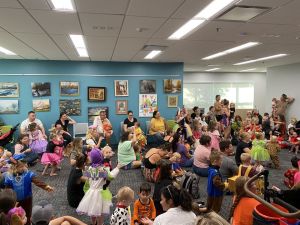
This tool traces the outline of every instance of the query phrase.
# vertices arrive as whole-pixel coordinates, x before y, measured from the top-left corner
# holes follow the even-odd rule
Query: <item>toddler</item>
[[[256,165],[256,169],[259,173],[261,171],[263,167],[262,164],[263,162],[268,161],[270,160],[270,156],[266,148],[266,140],[265,142],[263,133],[259,132],[256,132],[255,134],[255,138],[252,143],[251,156],[253,160],[255,160]]]
[[[42,130],[39,130],[37,125],[36,123],[32,123],[28,125],[29,142],[29,146],[33,152],[42,155],[46,150],[48,142],[45,140],[44,136],[41,131]]]
[[[289,131],[289,142],[291,146],[289,153],[290,152],[296,151],[295,152],[296,156],[297,155],[299,150],[300,141],[298,140],[298,136],[296,131],[295,128],[290,128]]]
[[[145,135],[144,134],[144,133],[140,127],[140,123],[139,122],[135,122],[134,125],[134,130],[138,144],[143,148],[147,145],[147,139]]]
[[[298,164],[299,158],[298,158],[295,156],[291,158],[291,163],[293,167],[293,168],[288,169],[284,174],[284,175],[286,178],[284,179],[284,183],[288,188],[292,188],[294,185],[294,178],[295,174],[299,171]]]
[[[172,165],[172,176],[174,177],[181,176],[183,175],[185,171],[180,167],[181,156],[178,152],[174,152],[176,153],[173,153],[169,160],[171,161]]]
[[[269,143],[267,143],[267,147],[266,145],[268,151],[273,164],[274,164],[275,168],[275,169],[279,169],[280,165],[279,157],[278,156],[278,152],[280,151],[280,147],[277,141],[277,137],[276,136],[272,136]]]

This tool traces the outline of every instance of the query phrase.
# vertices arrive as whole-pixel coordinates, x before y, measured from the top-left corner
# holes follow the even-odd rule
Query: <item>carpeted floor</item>
[[[55,188],[55,191],[52,193],[48,193],[43,190],[36,187],[33,188],[33,202],[36,203],[42,200],[47,200],[54,205],[55,216],[68,215],[74,216],[90,224],[89,218],[85,216],[78,216],[73,208],[69,207],[67,202],[66,189],[68,177],[70,170],[70,166],[67,158],[63,161],[62,169],[59,173],[59,176],[53,177],[39,177],[44,181]],[[139,185],[144,182],[140,169],[135,170],[121,170],[118,176],[115,180],[111,182],[110,189],[113,195],[115,195],[118,189],[123,186],[128,186],[132,188],[137,195],[139,189]],[[284,171],[291,167],[290,159],[293,155],[286,150],[281,150],[280,155],[281,166],[280,170],[270,169],[270,177],[269,175],[270,186],[275,185],[280,188],[284,188],[283,179],[283,175]],[[225,196],[223,202],[222,209],[220,214],[225,218],[227,218],[230,209],[232,198],[231,196]],[[201,200],[206,201],[206,192],[207,178],[201,178],[199,187],[201,195]],[[40,175],[42,173],[40,171],[44,168],[39,164],[31,169],[36,172]],[[107,218],[106,224],[108,220]]]

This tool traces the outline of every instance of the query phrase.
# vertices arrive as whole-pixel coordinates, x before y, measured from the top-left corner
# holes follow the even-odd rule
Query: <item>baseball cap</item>
[[[48,201],[44,200],[42,201],[41,201],[37,204],[33,206],[32,211],[32,216],[31,220],[33,224],[35,224],[41,222],[47,222],[49,223],[52,218],[53,210],[53,206]]]

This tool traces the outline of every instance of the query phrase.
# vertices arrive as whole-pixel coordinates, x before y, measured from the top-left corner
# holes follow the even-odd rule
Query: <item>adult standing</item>
[[[209,159],[211,151],[211,147],[210,149],[211,143],[211,137],[206,135],[202,135],[200,139],[200,145],[195,149],[194,156],[193,171],[198,175],[203,177],[207,177],[208,175],[208,168],[210,163],[210,159]]]
[[[124,120],[123,127],[123,131],[126,132],[133,127],[134,127],[135,122],[137,122],[137,119],[133,116],[133,112],[132,111],[128,111],[127,115],[129,116]]]
[[[155,140],[154,142],[158,144],[159,145],[163,143],[164,141],[164,136],[167,129],[167,125],[165,119],[160,116],[160,112],[156,111],[153,112],[153,117],[150,122],[149,133],[153,136]]]
[[[62,128],[65,132],[62,135],[65,141],[64,145],[67,146],[71,141],[72,143],[73,139],[71,135],[69,135],[68,131],[68,127],[69,123],[71,125],[76,124],[76,121],[69,117],[66,112],[61,112],[58,120],[56,121],[55,126],[55,128],[57,124],[60,124]]]
[[[293,97],[289,97],[285,94],[282,94],[279,100],[275,99],[276,101],[275,100],[276,106],[276,116],[278,116],[280,114],[285,116],[286,118],[286,110],[289,104],[291,104],[295,99]]]
[[[220,95],[216,95],[215,100],[216,100],[214,104],[215,115],[216,119],[218,122],[221,121],[222,117],[222,110],[221,97]]]
[[[43,134],[44,138],[47,138],[43,124],[40,120],[36,118],[36,115],[34,111],[29,111],[28,114],[28,118],[21,123],[20,128],[20,133],[23,134],[27,134],[29,130],[28,129],[29,124],[33,123],[33,122],[37,124],[38,129],[41,130],[42,134]]]
[[[95,117],[93,124],[93,125],[97,127],[97,132],[101,134],[104,134],[105,139],[107,144],[110,144],[110,140],[113,133],[113,129],[111,123],[107,117],[106,113],[103,109],[103,111],[100,111],[99,116]]]

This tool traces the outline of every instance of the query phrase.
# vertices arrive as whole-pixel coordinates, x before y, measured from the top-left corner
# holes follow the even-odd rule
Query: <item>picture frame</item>
[[[79,99],[60,99],[59,102],[59,106],[60,112],[64,112],[69,115],[72,116],[77,116],[81,115],[81,100]]]
[[[19,97],[19,84],[16,82],[0,82],[0,97],[3,98],[12,98]]]
[[[32,101],[33,107],[33,111],[36,112],[46,112],[50,111],[50,100],[48,99],[35,99],[33,100]]]
[[[126,100],[116,100],[116,114],[121,115],[126,115],[128,110],[128,101]]]
[[[106,88],[104,87],[88,87],[88,101],[92,102],[99,101],[105,101],[106,99]]]
[[[60,81],[60,96],[79,96],[79,82],[75,81]]]
[[[156,92],[156,80],[140,80],[139,84],[140,86],[140,94],[155,94]]]
[[[89,123],[93,123],[95,117],[98,116],[99,116],[100,111],[105,111],[106,113],[106,117],[109,118],[109,107],[105,106],[95,106],[93,107],[88,107],[88,121]]]
[[[120,97],[125,96],[129,96],[128,81],[129,80],[115,80],[114,83],[115,96],[119,96]]]
[[[168,107],[178,107],[178,96],[176,95],[168,95]]]
[[[182,81],[179,79],[165,79],[164,82],[164,92],[167,93],[181,93],[182,89]]]
[[[38,97],[51,96],[51,83],[49,82],[31,82],[32,96],[34,97]]]
[[[17,100],[0,100],[0,114],[15,114],[19,113],[19,101]]]
[[[153,116],[153,112],[158,108],[157,94],[140,94],[139,97],[139,117],[151,117]]]

